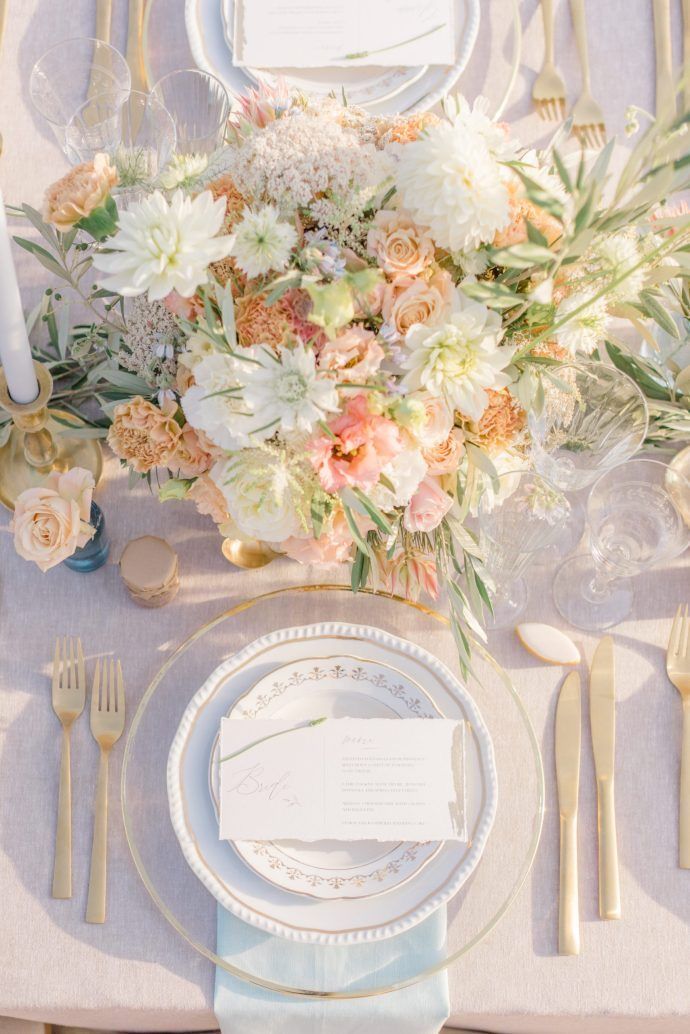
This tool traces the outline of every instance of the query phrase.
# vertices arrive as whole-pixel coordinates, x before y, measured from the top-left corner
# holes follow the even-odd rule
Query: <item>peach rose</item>
[[[506,184],[509,196],[509,223],[494,235],[493,246],[497,248],[506,248],[528,241],[527,221],[543,234],[550,246],[563,234],[563,226],[556,218],[535,204],[524,196],[524,187],[518,177],[512,177]]]
[[[107,155],[98,153],[92,161],[78,165],[46,190],[44,205],[44,219],[62,232],[67,232],[82,219],[87,217],[97,208],[103,205],[118,181],[117,169],[110,165]]]
[[[374,333],[361,327],[352,326],[340,334],[333,340],[326,343],[319,354],[319,369],[339,372],[341,380],[357,384],[364,383],[376,374],[385,356],[383,349],[377,341]]]
[[[289,557],[303,564],[314,564],[331,566],[347,562],[351,557],[353,545],[353,538],[343,511],[336,512],[329,527],[323,529],[318,539],[312,537],[306,538],[291,537],[282,542],[282,548]]]
[[[375,258],[380,268],[391,277],[403,275],[414,276],[422,273],[434,260],[435,246],[428,230],[419,226],[404,212],[393,210],[381,210],[376,213],[373,225],[368,234],[367,241],[367,252]]]
[[[24,559],[34,561],[43,572],[59,564],[88,542],[95,531],[88,523],[90,516],[94,480],[90,471],[77,467],[64,473],[54,472],[47,477],[43,485],[25,490],[17,498],[10,528],[14,533],[14,542],[17,553]]]
[[[186,496],[195,503],[199,515],[208,516],[217,524],[222,524],[229,519],[225,498],[221,490],[209,476],[202,474],[190,488]]]
[[[196,430],[187,423],[182,429],[174,453],[169,461],[170,468],[178,473],[182,478],[196,477],[209,470],[214,458],[206,450]]]
[[[403,518],[404,527],[411,532],[419,531],[428,532],[436,528],[441,522],[452,506],[452,498],[442,489],[437,480],[427,475],[421,483],[407,506]]]
[[[415,432],[417,440],[423,449],[430,449],[445,441],[448,437],[453,427],[454,419],[453,413],[443,398],[424,393],[408,396],[412,399],[416,399],[424,405],[425,419],[423,425]]]
[[[428,473],[435,476],[455,472],[459,465],[465,452],[464,437],[460,429],[454,428],[445,440],[431,448],[423,450],[423,454],[428,466]]]
[[[382,314],[385,321],[394,328],[400,337],[404,337],[411,326],[418,323],[429,325],[441,322],[450,307],[453,290],[452,278],[448,272],[439,270],[427,279],[423,277],[401,277],[386,286],[383,297]]]
[[[175,455],[181,431],[172,414],[177,408],[174,403],[161,409],[139,395],[113,409],[113,421],[108,433],[108,443],[116,455],[127,462],[137,473],[146,473],[157,466],[167,466]]]

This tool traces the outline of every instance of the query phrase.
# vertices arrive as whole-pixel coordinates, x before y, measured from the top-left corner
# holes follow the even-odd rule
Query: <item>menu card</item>
[[[233,63],[237,66],[251,66],[268,68],[287,67],[297,68],[360,65],[407,66],[434,64],[452,65],[455,60],[455,0],[358,0],[235,0]]]
[[[220,741],[220,838],[234,840],[294,839],[308,841],[323,839],[346,840],[412,841],[465,840],[463,771],[464,723],[455,720],[329,719],[314,724],[277,720],[222,720]]]

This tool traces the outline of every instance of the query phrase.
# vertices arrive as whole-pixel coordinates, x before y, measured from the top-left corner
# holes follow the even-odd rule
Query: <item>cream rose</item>
[[[421,277],[402,277],[387,285],[384,291],[382,313],[384,320],[402,338],[414,324],[434,325],[441,322],[450,309],[454,290],[451,276],[445,271],[438,270],[428,279]]]
[[[47,190],[44,202],[44,218],[62,232],[67,232],[82,219],[87,217],[97,208],[103,205],[118,181],[117,169],[110,165],[107,154],[98,153],[93,160],[76,166]]]
[[[435,246],[428,230],[417,225],[411,217],[402,211],[392,210],[381,210],[376,213],[373,225],[368,234],[367,241],[367,252],[376,259],[379,266],[388,275],[394,278],[401,275],[414,276],[422,273],[434,260]]]
[[[423,454],[428,466],[428,473],[437,476],[455,472],[459,465],[465,452],[464,437],[460,429],[454,428],[445,440],[431,448],[423,450]]]
[[[44,573],[70,556],[93,536],[94,530],[88,523],[90,515],[94,480],[90,472],[81,468],[74,468],[65,473],[54,472],[47,477],[43,485],[26,490],[18,496],[10,528],[13,532],[16,551],[22,558],[35,562]]]
[[[450,408],[441,396],[435,396],[426,392],[412,393],[408,398],[420,400],[424,408],[424,421],[419,428],[415,430],[415,437],[423,449],[431,449],[443,442],[448,438],[454,423],[454,415]]]
[[[279,543],[293,536],[299,536],[303,529],[298,516],[298,496],[293,477],[279,456],[260,449],[244,449],[215,464],[210,472],[210,476],[224,496],[230,516],[244,535],[269,543]]]

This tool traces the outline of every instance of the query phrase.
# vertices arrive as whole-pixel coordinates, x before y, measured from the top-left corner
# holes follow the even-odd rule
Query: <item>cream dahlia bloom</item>
[[[246,418],[241,415],[248,411],[242,397],[241,363],[226,353],[214,352],[197,362],[193,369],[195,382],[182,397],[181,404],[188,421],[196,430],[200,430],[216,445],[223,449],[233,451],[250,445]]]
[[[282,456],[265,449],[245,449],[214,465],[209,475],[224,495],[230,516],[244,535],[264,541],[278,543],[292,536],[299,536],[303,531],[299,517],[301,491]]]
[[[487,390],[507,386],[511,379],[504,369],[511,363],[512,349],[498,347],[502,329],[500,316],[458,292],[456,305],[443,324],[435,327],[413,326],[405,337],[406,353],[401,363],[407,371],[402,384],[410,390],[423,390],[443,398],[451,409],[459,411],[466,419],[479,420],[488,403]]]
[[[272,205],[266,205],[254,213],[246,207],[242,219],[234,228],[235,241],[232,253],[236,263],[245,274],[251,278],[265,275],[272,270],[281,271],[287,266],[291,252],[298,239],[296,230],[291,224],[281,219],[277,208]]]
[[[233,236],[216,236],[223,225],[226,205],[222,199],[214,201],[211,193],[206,191],[192,199],[177,189],[170,203],[159,190],[120,214],[120,229],[108,242],[109,251],[95,254],[94,267],[109,275],[100,280],[100,286],[130,298],[148,291],[149,301],[160,300],[174,290],[183,297],[190,297],[207,278],[207,268],[210,263],[229,256],[233,242]]]

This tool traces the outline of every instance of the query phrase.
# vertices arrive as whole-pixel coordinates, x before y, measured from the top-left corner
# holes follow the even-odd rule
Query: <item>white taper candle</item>
[[[9,394],[16,403],[25,404],[33,401],[38,396],[38,385],[33,363],[11,249],[11,244],[3,198],[0,191],[0,359],[7,382]]]

